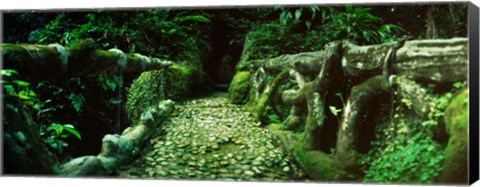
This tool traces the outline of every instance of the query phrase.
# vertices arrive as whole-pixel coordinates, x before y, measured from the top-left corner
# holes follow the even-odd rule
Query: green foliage
[[[57,82],[53,82],[45,81],[41,82],[36,86],[38,90],[47,91],[48,95],[46,94],[43,99],[50,101],[48,105],[49,111],[54,112],[60,110],[70,109],[76,112],[75,116],[76,115],[81,115],[82,109],[86,101],[86,99],[82,93],[86,90],[86,84],[79,78],[70,78],[65,81]],[[46,118],[50,118],[47,115]]]
[[[464,82],[457,82],[453,84],[453,88],[455,89],[459,89],[467,86],[467,82],[466,81]]]
[[[429,127],[433,126],[437,126],[439,121],[445,114],[445,110],[453,96],[451,94],[456,92],[460,89],[466,86],[466,82],[458,82],[453,84],[451,90],[448,92],[441,94],[435,93],[434,91],[434,87],[433,85],[429,85],[429,89],[427,89],[427,96],[425,100],[432,103],[434,107],[431,108],[429,112],[426,120],[422,122],[422,126]]]
[[[2,84],[5,91],[5,96],[13,96],[18,97],[26,108],[36,110],[38,118],[49,112],[58,109],[56,108],[42,108],[47,104],[51,102],[51,100],[49,100],[42,102],[34,91],[30,89],[31,85],[27,82],[15,79],[14,76],[19,74],[14,70],[4,69],[1,70],[2,80]],[[81,140],[81,136],[79,132],[75,130],[74,126],[70,124],[64,124],[52,123],[49,125],[43,125],[43,120],[36,121],[41,124],[40,129],[40,134],[44,142],[59,153],[62,154],[64,146],[65,147],[69,145],[64,141],[71,135]],[[78,96],[73,94],[68,98],[72,97],[72,103],[75,109],[79,110],[84,101],[83,96]]]
[[[105,49],[116,48],[133,53],[139,53],[157,57],[175,60],[189,58],[194,51],[203,51],[199,48],[207,48],[205,30],[201,28],[206,24],[210,23],[210,19],[198,11],[176,11],[168,9],[154,9],[156,10],[133,11],[122,11],[118,12],[108,11],[98,11],[94,13],[61,13],[41,30],[37,37],[33,37],[32,42],[44,44],[57,42],[63,45],[70,46],[73,41],[85,38],[92,38],[96,40],[97,47]]]
[[[381,140],[372,142],[373,148],[364,158],[364,171],[366,175],[363,179],[364,182],[377,182],[392,183],[396,182],[409,183],[432,183],[443,169],[443,162],[446,156],[442,145],[434,140],[434,133],[445,116],[445,110],[452,98],[452,94],[465,86],[465,82],[452,84],[452,89],[446,92],[436,93],[434,85],[429,85],[426,93],[425,102],[430,102],[432,105],[429,110],[426,119],[418,120],[414,120],[405,116],[406,111],[412,110],[413,103],[406,98],[399,98],[406,108],[397,107],[394,122],[396,127],[389,127],[376,133],[377,138],[383,137],[383,141]]]
[[[16,70],[8,69],[2,69],[1,72],[2,78],[3,76],[2,83],[3,87],[5,91],[5,96],[9,95],[14,96],[20,99],[26,105],[31,107],[34,106],[39,103],[39,99],[37,97],[36,93],[32,90],[30,88],[30,83],[21,80],[15,79],[15,76],[19,74]]]
[[[288,54],[320,50],[328,43],[335,40],[348,40],[353,43],[360,44],[375,44],[396,41],[399,35],[404,32],[403,28],[394,24],[384,24],[382,19],[372,14],[372,8],[346,6],[344,12],[337,8],[327,8],[315,6],[294,8],[287,8],[279,6],[275,9],[280,11],[279,18],[280,22],[273,22],[260,25],[247,34],[241,61],[239,65],[238,69],[242,69],[249,60],[262,59],[278,56],[284,54]],[[298,26],[303,24],[307,27],[303,28]]]
[[[344,12],[339,12],[332,8],[329,9],[326,19],[329,23],[324,25],[324,30],[328,36],[334,39],[345,39],[357,44],[366,44],[379,43],[392,41],[396,40],[395,33],[400,33],[404,31],[399,25],[389,24],[379,25],[383,22],[381,18],[371,14],[372,8],[354,7],[347,5]]]
[[[75,36],[67,31],[74,29],[78,24],[78,20],[72,19],[72,16],[68,13],[58,13],[58,15],[42,29],[31,33],[29,37],[29,41],[42,44],[59,43],[64,45],[75,39]]]
[[[375,182],[394,183],[398,182],[405,183],[432,183],[435,178],[442,169],[442,162],[445,156],[440,145],[431,139],[431,137],[421,131],[411,137],[398,137],[396,141],[388,142],[387,141],[385,149],[379,151],[375,150],[370,151],[368,155],[364,158],[366,163],[370,163],[370,167],[365,172],[366,174],[362,182]],[[379,144],[379,142],[373,142],[373,144]]]
[[[401,101],[404,105],[405,103],[405,107],[406,105],[408,109],[412,109],[412,103],[413,105],[412,101],[406,98],[402,98]]]
[[[71,103],[74,109],[78,112],[79,112],[83,109],[81,109],[85,102],[85,99],[83,95],[81,94],[71,93],[68,98],[70,101],[71,99]]]
[[[210,19],[207,18],[201,15],[192,15],[188,16],[182,16],[176,17],[174,18],[174,22],[178,22],[193,21],[201,22],[205,23],[209,23],[211,22]]]
[[[295,25],[299,24],[303,22],[309,31],[312,26],[312,22],[314,22],[316,17],[318,17],[318,14],[324,14],[325,12],[320,7],[315,5],[311,5],[311,6],[302,7],[298,8],[287,8],[283,6],[277,6],[276,5],[275,10],[280,10],[281,12],[279,16],[279,20],[282,25],[292,24]],[[308,17],[307,16],[303,16],[303,17],[307,17],[305,20],[301,20],[302,15],[309,15]]]
[[[63,152],[63,148],[69,146],[67,145],[69,144],[64,141],[72,135],[80,140],[81,140],[81,136],[79,132],[75,130],[74,126],[70,124],[65,124],[53,123],[48,126],[42,126],[40,133],[40,134],[44,139],[44,140],[50,147],[51,148],[61,154]]]
[[[109,91],[115,91],[117,88],[122,87],[123,87],[123,76],[119,75],[115,75],[109,76],[110,75],[100,74],[102,75],[98,76],[98,83],[104,90]]]
[[[263,59],[278,56],[284,54],[295,53],[321,49],[326,42],[324,44],[322,40],[317,40],[317,42],[312,42],[318,37],[313,35],[309,35],[311,42],[306,41],[306,34],[300,33],[292,33],[291,31],[293,26],[289,25],[285,26],[275,22],[271,23],[263,24],[247,34],[246,37],[242,58],[245,61],[259,59]]]
[[[280,116],[278,116],[274,114],[271,114],[267,115],[268,122],[271,123],[280,123],[282,122],[279,117]],[[268,106],[267,109],[268,111]]]
[[[251,32],[247,33],[246,40],[244,46],[244,56],[248,53],[249,59],[262,59],[275,56],[277,56],[282,53],[278,51],[282,50],[282,39],[288,35],[283,31],[282,26],[278,24],[273,23],[269,24],[262,25],[258,28]],[[279,32],[274,33],[277,29]]]
[[[404,33],[405,31],[403,28],[397,25],[393,24],[385,24],[379,27],[377,31],[378,34],[380,39],[380,43],[394,42],[398,40],[398,37],[397,37],[400,33]],[[375,32],[372,32],[374,36],[375,34],[376,36]],[[378,41],[379,40],[374,38],[374,40]]]

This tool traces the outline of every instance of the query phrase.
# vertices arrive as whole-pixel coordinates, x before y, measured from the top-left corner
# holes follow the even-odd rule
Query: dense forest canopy
[[[104,144],[142,133],[157,133],[150,120],[164,118],[172,113],[172,119],[188,121],[198,108],[190,99],[228,90],[228,101],[234,104],[245,104],[246,112],[229,105],[224,107],[241,116],[250,111],[268,130],[280,132],[279,139],[290,141],[289,136],[305,141],[302,145],[294,143],[287,148],[307,175],[287,160],[279,168],[281,179],[350,180],[368,182],[464,182],[464,179],[452,178],[446,169],[457,160],[448,154],[457,150],[453,142],[463,141],[461,132],[444,127],[460,121],[452,114],[461,101],[455,96],[465,94],[466,81],[463,77],[464,40],[467,36],[467,3],[417,3],[411,4],[338,5],[334,6],[314,5],[207,8],[169,8],[114,10],[106,9],[101,10],[9,12],[3,14],[3,38],[2,52],[6,66],[18,69],[2,69],[3,103],[5,110],[2,116],[7,132],[4,138],[7,143],[27,144],[26,148],[13,148],[6,152],[8,160],[22,153],[24,157],[33,153],[26,151],[33,146],[38,159],[46,159],[43,164],[33,164],[32,174],[61,173],[73,164],[61,166],[76,157],[96,154],[102,150],[98,157],[85,158],[82,162],[109,158],[116,143]],[[418,57],[425,67],[420,64],[405,66],[394,64],[389,68],[387,62],[409,58],[409,53],[401,50],[403,45],[440,56],[437,61],[452,61],[441,65],[430,63],[428,57]],[[366,67],[361,63],[341,70],[328,62],[373,59],[376,55],[385,58],[385,66],[377,64]],[[373,98],[379,103],[399,102],[403,107],[384,104],[365,112],[362,103]],[[392,75],[392,68],[411,77],[398,76],[398,83],[387,83],[378,75]],[[29,164],[18,166],[6,164],[5,173],[22,173]],[[433,49],[421,47],[438,45],[458,56],[452,57]],[[171,109],[173,103],[165,102],[155,108],[159,101],[168,99],[181,102],[178,111]],[[212,103],[224,102],[220,99],[197,101],[216,110]],[[34,134],[28,134],[24,128],[10,126],[21,123],[30,125]],[[341,144],[342,138],[367,137],[356,142]],[[349,113],[350,107],[373,119],[365,119]],[[358,122],[375,124],[361,130],[354,126]],[[399,112],[399,116],[378,116],[384,111]],[[143,135],[135,140],[133,145],[141,145],[148,137]],[[120,175],[113,169],[104,167],[103,174]],[[109,167],[129,159],[117,156]],[[247,176],[260,175],[252,168],[243,172]],[[243,145],[242,141],[227,139],[225,144]],[[243,116],[247,121],[252,120],[250,128],[256,127],[253,118]],[[426,73],[415,72],[415,68],[427,68]],[[444,76],[443,72],[454,72],[454,76]],[[393,127],[387,126],[387,121],[398,124]],[[352,131],[339,125],[352,125]],[[461,67],[456,70],[444,70],[454,66]],[[178,143],[179,148],[185,148],[186,144]],[[307,124],[315,123],[322,124],[313,127]],[[416,93],[423,101],[413,98]],[[309,162],[312,157],[321,160]],[[408,155],[421,155],[417,159]],[[418,40],[407,45],[408,40]],[[253,130],[248,132],[253,134],[260,133]],[[115,133],[119,136],[104,136]],[[368,54],[360,53],[364,48]]]

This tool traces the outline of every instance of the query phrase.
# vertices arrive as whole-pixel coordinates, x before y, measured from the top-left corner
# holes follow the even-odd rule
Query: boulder
[[[447,131],[450,137],[445,151],[445,159],[442,173],[439,177],[439,182],[448,183],[464,184],[468,183],[468,136],[468,89],[465,89],[455,96],[445,110],[445,119]]]
[[[250,89],[250,72],[246,71],[240,71],[235,74],[235,75],[231,83],[230,84],[228,91],[229,91],[228,98],[230,103],[235,104],[245,104],[248,100],[248,96]]]

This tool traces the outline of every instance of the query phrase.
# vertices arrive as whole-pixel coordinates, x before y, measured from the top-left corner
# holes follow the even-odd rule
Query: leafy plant
[[[80,140],[81,140],[81,136],[79,132],[75,129],[73,125],[69,124],[65,124],[53,123],[46,127],[45,126],[41,129],[40,134],[44,139],[44,140],[51,148],[55,150],[59,153],[61,154],[63,152],[63,148],[69,146],[67,145],[69,144],[64,141],[71,136],[73,136]]]
[[[69,13],[58,13],[56,17],[50,23],[46,24],[44,28],[31,33],[30,32],[29,41],[42,44],[57,43],[64,45],[75,39],[75,36],[70,33],[69,31],[75,28],[79,23],[83,21],[82,19],[72,19],[73,16]]]
[[[389,24],[379,25],[384,21],[380,18],[371,14],[372,8],[355,7],[355,8],[350,5],[347,5],[344,12],[339,12],[333,8],[329,9],[329,13],[326,18],[330,24],[326,24],[324,29],[332,38],[339,39],[346,39],[352,42],[358,42],[359,44],[374,43],[378,43],[395,40],[396,38],[394,34],[404,32],[404,30],[399,26],[393,24]]]
[[[41,115],[50,111],[55,110],[55,108],[48,108],[44,109],[44,105],[52,101],[49,100],[42,102],[34,91],[29,88],[31,87],[30,83],[20,80],[15,79],[14,76],[19,74],[16,70],[6,69],[1,70],[2,80],[3,87],[5,91],[5,96],[14,96],[19,98],[26,107],[33,109],[37,111],[37,117]],[[40,132],[39,132],[44,141],[52,148],[62,154],[64,146],[65,147],[69,145],[63,140],[65,140],[72,135],[77,138],[81,140],[81,136],[79,132],[75,130],[74,126],[70,124],[51,123],[49,126],[41,125]],[[75,102],[74,106],[79,109],[81,101],[83,97],[75,96],[78,98],[74,98]],[[42,125],[41,121],[36,121],[41,123]]]
[[[373,148],[364,156],[362,164],[365,175],[362,181],[367,182],[398,183],[432,183],[443,168],[442,163],[445,157],[442,146],[432,139],[431,129],[421,126],[418,122],[414,123],[404,117],[397,116],[395,128],[391,127],[377,132],[376,137],[379,138],[383,134],[387,135],[383,139],[371,142]],[[382,140],[388,138],[388,141]]]
[[[196,50],[195,47],[200,47],[205,41],[206,36],[201,28],[202,24],[207,24],[211,22],[209,18],[195,11],[174,11],[170,9],[157,9],[153,10],[112,12],[100,10],[94,13],[60,14],[41,31],[37,40],[40,43],[46,43],[59,42],[64,45],[69,45],[72,41],[89,37],[94,38],[99,48],[109,49],[114,47],[132,53],[139,53],[157,57],[172,59],[180,56],[180,54],[187,53]],[[79,18],[68,24],[63,22],[71,21],[73,16]]]
[[[39,99],[37,97],[36,93],[32,90],[30,88],[30,83],[20,80],[14,78],[14,76],[18,75],[18,72],[16,70],[8,69],[2,69],[1,72],[2,78],[3,76],[2,83],[3,87],[5,91],[5,95],[9,95],[17,97],[21,100],[22,100],[25,105],[30,106],[35,106],[35,104],[39,103]]]
[[[281,12],[279,16],[279,20],[282,25],[292,24],[294,25],[299,24],[303,22],[309,31],[312,26],[313,21],[318,17],[318,14],[324,14],[323,10],[318,6],[314,5],[297,8],[288,8],[279,5],[275,7],[275,10],[280,10]],[[309,17],[305,16],[303,17],[308,17],[303,21],[301,19],[302,15],[306,15],[306,14],[310,15]]]
[[[465,81],[463,82],[457,82],[453,84],[453,89],[457,90],[463,87],[467,86],[467,82]]]
[[[434,85],[428,85],[424,101],[432,103],[427,116],[423,121],[414,120],[406,118],[401,112],[394,117],[395,127],[389,127],[377,132],[375,136],[379,139],[388,139],[388,141],[376,141],[372,142],[373,149],[364,157],[364,169],[365,175],[363,182],[406,182],[413,183],[417,182],[426,183],[432,183],[443,168],[442,163],[445,157],[442,145],[434,140],[434,135],[435,128],[439,128],[439,124],[442,120],[444,115],[444,111],[451,99],[453,93],[465,86],[465,82],[460,82],[452,85],[452,89],[445,92],[437,93]],[[405,111],[412,110],[412,102],[405,98],[401,99]],[[402,110],[400,106],[394,110]],[[381,138],[382,133],[385,137]]]
[[[104,90],[107,90],[114,91],[119,87],[123,87],[123,77],[120,75],[114,75],[110,76],[102,74],[98,77],[98,84],[101,85]]]
[[[86,89],[86,85],[83,80],[77,77],[73,77],[64,81],[53,82],[47,81],[43,81],[39,83],[35,88],[44,94],[42,96],[43,100],[46,100],[50,102],[44,104],[48,107],[49,111],[53,112],[61,110],[70,109],[76,112],[75,116],[76,115],[81,115],[82,111],[82,108],[86,102],[86,98],[83,94]],[[45,118],[49,118],[47,115]]]
[[[366,174],[363,180],[365,182],[384,182],[388,183],[393,182],[404,182],[415,183],[419,182],[424,183],[432,183],[435,178],[442,169],[442,162],[445,157],[440,145],[431,139],[426,133],[418,132],[413,137],[409,138],[404,137],[405,142],[399,140],[387,143],[385,149],[379,151],[375,150],[370,151],[363,162],[371,163],[369,168],[365,172]],[[378,142],[373,144],[379,144]]]
[[[175,17],[174,22],[178,22],[193,21],[201,22],[205,23],[209,23],[211,22],[210,19],[207,18],[201,15],[191,15],[189,16],[179,16]]]
[[[78,112],[80,112],[82,109],[83,104],[84,106],[85,101],[85,97],[81,94],[71,93],[68,98],[70,101],[71,99],[71,103],[74,109]]]

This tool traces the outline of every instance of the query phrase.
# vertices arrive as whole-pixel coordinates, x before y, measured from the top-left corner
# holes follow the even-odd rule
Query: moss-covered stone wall
[[[153,106],[161,100],[170,99],[176,101],[180,100],[191,95],[192,81],[192,77],[193,73],[191,68],[185,66],[174,64],[174,65],[158,70],[144,72],[136,79],[134,81],[128,90],[126,105],[126,111],[131,124],[135,124],[139,119],[141,113],[147,108]]]

